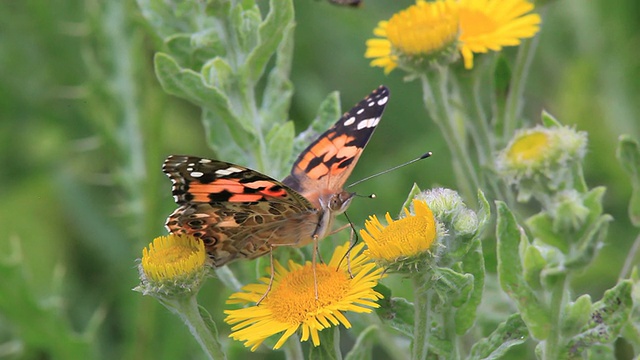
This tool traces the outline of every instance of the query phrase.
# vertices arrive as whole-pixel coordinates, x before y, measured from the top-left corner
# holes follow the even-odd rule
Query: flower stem
[[[634,261],[640,249],[640,235],[638,235],[635,240],[628,254],[623,267],[620,273],[619,278],[623,279],[629,276],[633,265],[639,263],[636,261]]]
[[[447,80],[448,69],[444,67],[438,67],[432,72],[433,76],[422,76],[423,94],[424,103],[432,119],[439,127],[452,153],[454,161],[454,169],[457,173],[457,180],[460,187],[466,198],[471,199],[475,198],[475,194],[479,186],[479,181],[470,157],[465,146],[466,142],[464,131],[457,131],[458,125],[449,107],[448,101]]]
[[[431,329],[431,313],[430,315],[431,299],[432,293],[425,288],[425,278],[417,274],[412,277],[412,282],[414,293],[414,309],[415,313],[412,349],[411,360],[422,360],[426,359],[428,352]]]
[[[549,335],[544,342],[544,350],[542,358],[544,360],[549,360],[558,359],[559,357],[562,346],[562,335],[560,331],[561,325],[561,314],[566,305],[568,289],[568,276],[565,274],[559,276],[551,290],[551,296],[549,306],[552,324]]]
[[[203,319],[201,312],[194,295],[178,299],[165,300],[161,300],[164,306],[181,317],[198,343],[211,360],[226,359],[226,356],[222,349],[221,345],[218,341],[218,332],[215,324],[210,317]]]
[[[289,360],[304,359],[304,354],[297,334],[293,334],[289,340],[284,344],[283,348],[285,355],[285,359]]]

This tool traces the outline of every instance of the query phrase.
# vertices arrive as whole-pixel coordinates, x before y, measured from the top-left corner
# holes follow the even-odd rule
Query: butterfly
[[[312,142],[297,158],[289,175],[281,182],[259,172],[232,163],[192,156],[172,155],[165,160],[162,170],[172,182],[172,194],[179,207],[168,217],[165,226],[172,234],[186,234],[201,239],[214,266],[219,267],[237,259],[253,259],[269,253],[277,246],[303,246],[328,234],[335,216],[346,210],[355,194],[342,189],[380,120],[389,98],[389,91],[385,86],[380,86],[346,113],[329,129]]]

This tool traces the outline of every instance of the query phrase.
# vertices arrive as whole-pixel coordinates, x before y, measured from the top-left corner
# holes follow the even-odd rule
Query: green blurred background
[[[183,324],[155,301],[130,290],[137,285],[136,257],[155,236],[165,233],[163,222],[175,206],[170,195],[170,183],[160,170],[163,159],[173,153],[216,157],[205,145],[198,107],[164,93],[153,73],[153,53],[163,48],[145,23],[134,1],[0,0],[0,242],[0,358],[49,359],[99,358],[112,359],[183,359],[204,357]],[[530,124],[537,123],[544,108],[561,120],[589,133],[589,149],[584,169],[589,186],[606,185],[605,210],[616,218],[610,229],[608,240],[591,269],[575,280],[576,294],[589,293],[596,299],[615,282],[636,234],[626,215],[631,185],[615,158],[616,138],[623,133],[640,136],[640,3],[635,0],[555,0],[543,10],[543,28],[527,87],[525,115]],[[377,193],[377,200],[360,199],[353,202],[349,214],[357,226],[370,214],[396,213],[414,181],[424,188],[435,186],[455,187],[449,152],[436,127],[428,120],[418,82],[404,82],[401,70],[385,76],[379,68],[371,68],[363,57],[366,42],[377,22],[412,4],[409,0],[366,0],[363,9],[341,8],[319,0],[295,0],[297,26],[293,78],[296,91],[290,113],[298,131],[305,129],[327,93],[339,90],[344,111],[381,83],[393,92],[385,116],[352,177],[353,181],[406,161],[428,150],[435,152],[433,158],[357,186],[361,194]],[[231,292],[214,279],[208,281],[199,298],[215,319],[221,319],[224,301]],[[282,354],[261,350],[253,358],[282,358]],[[232,345],[231,353],[246,354],[239,343]],[[228,334],[228,325],[218,322],[221,333]],[[490,268],[493,245],[487,244]],[[235,269],[246,271],[247,264],[238,264]]]

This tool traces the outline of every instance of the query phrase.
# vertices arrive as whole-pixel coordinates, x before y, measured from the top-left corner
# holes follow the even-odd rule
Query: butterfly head
[[[327,207],[331,213],[336,214],[340,214],[346,211],[352,200],[355,195],[355,193],[344,191],[340,191],[342,192],[336,193],[331,195],[328,202]]]

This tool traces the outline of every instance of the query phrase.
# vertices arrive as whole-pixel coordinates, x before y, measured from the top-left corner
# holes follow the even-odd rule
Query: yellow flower
[[[337,248],[328,264],[316,264],[315,271],[311,262],[301,265],[290,260],[287,269],[276,261],[274,262],[275,272],[272,288],[259,306],[251,306],[241,309],[225,311],[226,317],[225,322],[234,325],[230,337],[243,342],[254,351],[267,337],[284,332],[273,348],[279,349],[288,338],[301,328],[302,332],[301,341],[307,341],[310,337],[315,347],[320,344],[318,332],[324,329],[342,323],[347,329],[352,326],[342,312],[349,311],[360,313],[368,313],[379,306],[375,301],[383,297],[373,289],[382,275],[382,269],[378,268],[362,254],[354,256],[363,248],[364,244],[359,244],[352,249],[350,265],[352,278],[349,271],[345,257],[349,248],[349,243]],[[242,292],[231,294],[227,304],[243,304],[256,303],[267,292],[269,277],[263,277],[260,284],[251,284],[244,287]],[[315,293],[317,280],[317,299]]]
[[[539,30],[540,15],[528,13],[535,8],[533,4],[525,0],[460,0],[459,5],[460,27],[460,43],[459,47],[464,60],[465,68],[469,69],[473,67],[473,53],[485,53],[490,50],[499,51],[505,46],[513,46],[521,44],[521,39],[533,37]]]
[[[368,39],[365,58],[373,58],[371,66],[383,67],[385,72],[389,74],[400,62],[410,66],[418,64],[441,53],[454,43],[458,35],[458,16],[454,0],[430,2],[418,0],[416,4],[394,15],[387,21],[381,21],[373,33],[380,38]]]
[[[377,262],[386,266],[414,259],[424,254],[429,254],[438,234],[434,214],[428,206],[425,201],[413,199],[412,203],[414,214],[405,209],[406,217],[394,221],[387,212],[385,217],[388,225],[384,227],[375,215],[370,217],[365,223],[366,231],[361,229],[360,233],[368,248],[365,254]]]
[[[193,291],[199,288],[201,281],[206,275],[208,270],[206,266],[206,253],[203,242],[189,236],[169,234],[171,235],[158,237],[143,250],[142,260],[139,268],[141,281],[141,285],[135,289],[147,294],[159,294],[168,295],[186,291]]]

